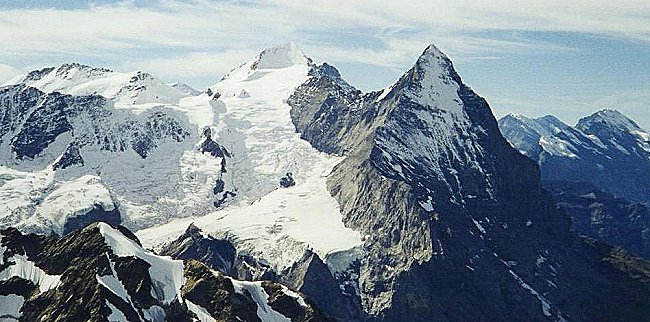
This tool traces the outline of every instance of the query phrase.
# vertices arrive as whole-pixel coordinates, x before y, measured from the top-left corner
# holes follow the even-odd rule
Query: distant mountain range
[[[650,213],[647,208],[650,200],[650,135],[632,120],[615,110],[604,110],[578,120],[577,126],[571,127],[551,115],[538,118],[529,118],[519,115],[507,115],[499,120],[500,130],[513,146],[539,163],[544,186],[551,194],[559,206],[571,216],[573,229],[582,234],[613,245],[619,245],[640,256],[650,259]]]
[[[642,160],[648,152],[647,132],[611,112],[584,119],[575,130],[554,119],[529,124],[510,116],[516,130],[502,132],[527,147],[516,149],[504,138],[487,102],[462,81],[449,58],[434,45],[428,46],[410,69],[384,90],[364,93],[345,81],[334,66],[315,63],[293,43],[265,49],[201,93],[140,71],[124,73],[74,63],[34,71],[0,87],[0,229],[0,317],[28,321],[366,321],[640,321],[650,316],[650,262],[571,230],[571,220],[542,185],[547,159],[564,166],[613,169],[615,164],[632,169],[626,175],[632,196],[644,197]],[[628,225],[582,224],[618,241],[641,221],[617,212],[615,218],[628,218]],[[584,208],[599,208],[584,201],[582,191],[570,190],[580,198],[569,202]],[[628,209],[615,200],[600,209]],[[594,210],[587,215],[610,222]]]
[[[650,133],[640,127],[632,120],[615,110],[603,110],[583,118],[574,126],[569,126],[551,115],[538,118],[529,118],[519,115],[507,115],[499,120],[499,126],[503,134],[513,146],[521,152],[539,163],[543,180],[560,180],[578,182],[588,182],[609,193],[633,201],[650,205]]]

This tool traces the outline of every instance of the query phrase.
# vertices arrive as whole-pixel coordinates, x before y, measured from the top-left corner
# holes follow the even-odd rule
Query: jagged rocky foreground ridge
[[[11,227],[0,232],[0,305],[3,319],[26,321],[280,321],[330,321],[300,295],[279,284],[268,282],[248,282],[232,279],[195,260],[182,261],[156,255],[143,249],[135,236],[124,227],[114,228],[104,223],[90,225],[61,239],[32,234],[26,235]]]
[[[325,314],[339,321],[470,321],[518,320],[547,321],[641,320],[650,315],[650,275],[648,263],[623,251],[570,232],[570,221],[541,187],[538,166],[509,145],[503,138],[487,103],[462,82],[449,59],[434,46],[428,47],[413,67],[391,86],[379,92],[363,93],[344,81],[333,65],[317,65],[292,44],[267,49],[198,96],[154,79],[133,87],[129,78],[106,82],[115,73],[75,64],[79,72],[57,73],[69,65],[34,73],[0,89],[3,110],[0,176],[3,226],[16,226],[22,231],[64,235],[95,219],[114,220],[133,230],[144,246],[177,258],[195,258],[232,277],[255,280],[268,278],[307,295]]]
[[[633,120],[615,110],[603,110],[580,119],[575,126],[569,126],[551,115],[538,118],[529,118],[519,115],[507,115],[499,120],[499,126],[504,136],[521,152],[539,163],[544,180],[557,181],[588,182],[609,193],[633,201],[650,205],[650,133],[636,124]]]

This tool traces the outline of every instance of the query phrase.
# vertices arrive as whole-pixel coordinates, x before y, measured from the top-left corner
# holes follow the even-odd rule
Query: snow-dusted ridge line
[[[123,234],[104,223],[98,223],[98,228],[106,243],[111,249],[116,256],[134,256],[143,260],[150,264],[149,271],[152,280],[159,282],[153,284],[154,288],[151,290],[153,298],[157,298],[166,304],[171,303],[175,299],[179,299],[181,294],[180,290],[185,281],[183,273],[183,262],[180,260],[174,260],[170,258],[159,256],[144,250],[132,240],[123,235]],[[161,285],[162,289],[156,290],[155,287]],[[163,294],[162,298],[158,298],[159,294]]]
[[[249,294],[257,305],[257,314],[261,321],[268,322],[292,322],[289,318],[274,310],[268,303],[269,296],[262,286],[262,282],[258,282],[240,281],[230,278],[231,282],[232,282],[236,292],[240,294]],[[303,299],[301,303],[305,303]]]
[[[54,92],[76,95],[86,95],[97,94],[121,103],[135,104],[150,103],[164,103],[175,104],[183,97],[190,95],[186,92],[187,88],[180,89],[175,86],[168,85],[149,74],[139,71],[123,73],[103,68],[97,68],[77,63],[68,63],[57,67],[53,67],[31,72],[26,75],[17,77],[2,85],[4,86],[21,83],[37,88],[47,93]]]
[[[35,285],[37,285],[40,293],[56,288],[60,284],[61,275],[49,275],[40,268],[36,266],[34,262],[30,261],[26,255],[14,255],[7,260],[16,263],[0,271],[0,281],[4,281],[14,277],[18,277],[30,281]]]

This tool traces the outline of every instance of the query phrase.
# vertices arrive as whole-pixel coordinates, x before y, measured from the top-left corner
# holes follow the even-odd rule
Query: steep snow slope
[[[205,232],[222,236],[234,236],[237,247],[269,261],[278,269],[288,267],[301,257],[306,249],[312,248],[323,258],[333,252],[352,249],[362,242],[359,234],[343,226],[337,203],[329,194],[326,188],[326,176],[340,159],[317,151],[297,133],[289,115],[290,108],[285,102],[295,88],[307,80],[312,64],[292,43],[278,48],[267,49],[251,61],[228,74],[222,81],[211,87],[212,92],[219,94],[219,109],[197,113],[196,119],[204,122],[200,126],[208,126],[209,120],[205,115],[213,115],[212,131],[222,145],[226,146],[231,155],[223,178],[227,187],[236,193],[241,202],[201,218],[192,218],[137,232],[147,247],[159,245],[180,235],[192,221]],[[202,97],[183,99],[180,108],[197,111],[206,107],[199,102],[210,98]],[[280,179],[288,174],[295,180],[295,186],[278,189]]]

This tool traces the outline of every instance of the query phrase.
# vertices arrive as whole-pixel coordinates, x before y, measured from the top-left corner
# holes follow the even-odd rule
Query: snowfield
[[[201,115],[214,115],[216,140],[231,152],[232,158],[227,165],[226,182],[230,182],[241,199],[239,203],[201,217],[193,217],[176,220],[164,225],[142,230],[136,233],[146,247],[155,248],[179,236],[192,222],[208,234],[230,239],[238,248],[267,260],[277,268],[287,267],[300,258],[306,249],[312,249],[323,258],[333,252],[349,250],[361,244],[361,234],[345,227],[342,222],[338,204],[330,195],[326,187],[326,179],[331,170],[342,159],[318,152],[296,132],[289,113],[291,107],[285,102],[296,87],[306,81],[311,62],[292,44],[262,54],[229,74],[222,81],[211,88],[213,92],[221,94],[217,106],[199,103],[205,96],[183,99],[180,109],[192,110],[182,104],[188,102],[194,109],[209,110]],[[279,188],[279,179],[290,171],[297,185],[287,188]],[[248,97],[241,98],[241,91],[248,93]]]
[[[55,91],[77,95],[100,94],[110,99],[98,116],[83,110],[71,120],[73,131],[64,133],[33,159],[17,159],[7,146],[1,151],[0,170],[1,226],[16,226],[26,232],[61,234],[66,220],[82,215],[100,205],[106,212],[117,208],[125,226],[135,231],[146,247],[157,248],[179,236],[192,221],[207,234],[227,238],[241,251],[260,256],[278,268],[290,266],[310,248],[324,259],[331,253],[357,254],[361,240],[360,234],[344,226],[338,204],[330,195],[326,187],[327,176],[341,158],[319,152],[296,133],[286,101],[298,86],[309,79],[308,73],[315,65],[293,43],[265,50],[247,63],[235,69],[204,93],[196,93],[176,84],[167,84],[143,72],[123,73],[76,64],[69,64],[33,72],[9,83],[23,83],[46,92]],[[155,126],[153,133],[145,132],[153,142],[145,157],[124,143],[132,139],[130,132]],[[56,170],[53,165],[74,141],[84,162]],[[200,150],[209,139],[221,147],[223,155]],[[284,177],[291,177],[295,185],[281,188],[280,181]],[[357,255],[335,257],[346,258],[345,263],[327,263],[335,267],[343,266]],[[171,138],[178,133],[182,133],[180,139]],[[175,132],[169,129],[173,126],[180,128]],[[107,145],[118,148],[106,149]]]

